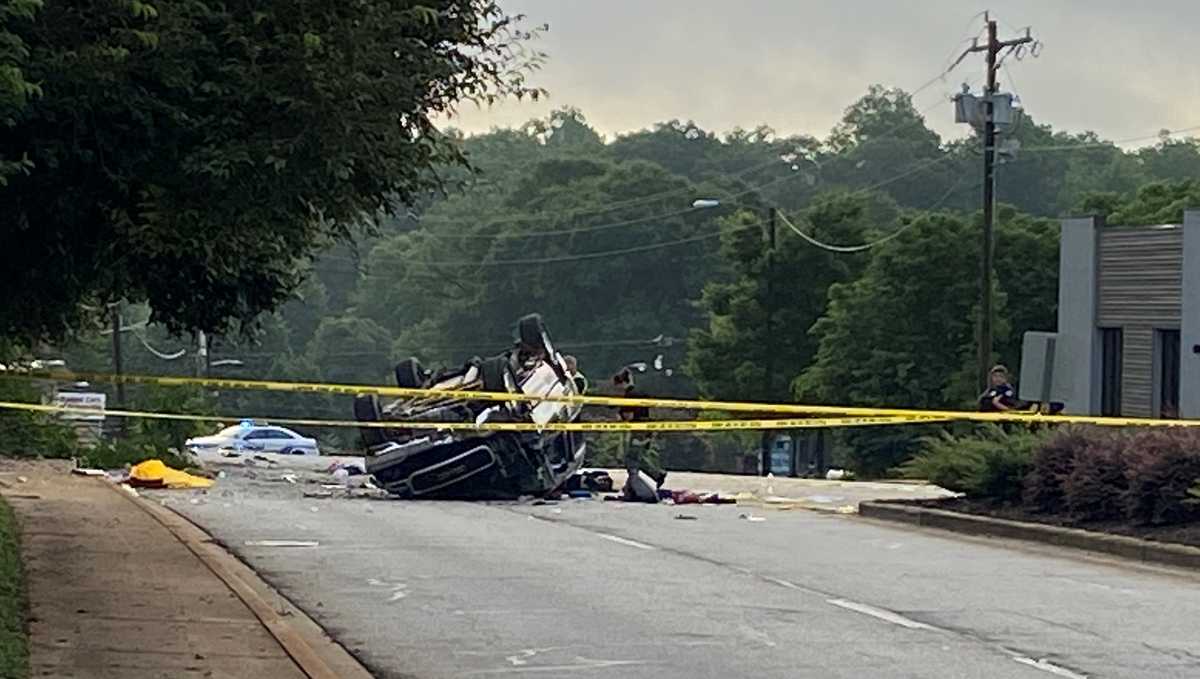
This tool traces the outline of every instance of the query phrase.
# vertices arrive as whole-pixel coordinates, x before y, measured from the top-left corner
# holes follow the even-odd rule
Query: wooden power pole
[[[984,389],[988,388],[988,374],[991,367],[993,348],[993,289],[992,280],[994,252],[994,225],[996,130],[994,115],[994,96],[997,91],[997,59],[1001,50],[1033,42],[1028,30],[1023,37],[1002,41],[997,39],[997,22],[986,15],[987,26],[987,43],[973,45],[967,52],[982,52],[986,53],[987,83],[984,94],[985,118],[983,134],[984,142],[983,221],[982,246],[980,269],[980,317],[978,339],[978,373]]]

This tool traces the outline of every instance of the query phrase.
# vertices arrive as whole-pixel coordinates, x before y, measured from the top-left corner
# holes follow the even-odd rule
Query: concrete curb
[[[986,536],[1036,542],[1114,556],[1149,564],[1200,570],[1200,548],[1145,540],[1124,536],[1104,534],[1078,529],[993,518],[893,502],[862,502],[859,507],[859,514],[864,517],[979,536]]]
[[[147,513],[183,544],[246,605],[304,674],[311,679],[373,679],[373,675],[340,644],[327,635],[317,623],[263,580],[249,567],[219,545],[201,528],[176,512],[130,493],[111,481],[96,479]]]

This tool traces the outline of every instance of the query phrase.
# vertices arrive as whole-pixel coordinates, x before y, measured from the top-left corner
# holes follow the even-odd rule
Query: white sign
[[[80,392],[60,392],[55,395],[54,402],[56,406],[94,410],[96,414],[73,412],[64,412],[59,415],[64,419],[75,420],[103,421],[105,418],[104,413],[106,405],[106,394],[102,393]]]

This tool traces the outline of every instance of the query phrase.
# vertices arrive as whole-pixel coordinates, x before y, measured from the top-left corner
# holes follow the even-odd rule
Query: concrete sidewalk
[[[3,492],[19,518],[30,607],[31,677],[116,678],[222,678],[303,679],[306,675],[245,603],[171,531],[135,503],[97,479],[72,476],[62,464],[6,462],[3,467]]]
[[[905,482],[876,482],[842,481],[780,477],[771,478],[752,476],[683,472],[668,472],[665,488],[676,490],[690,490],[698,492],[714,492],[739,498],[739,504],[761,504],[783,508],[798,508],[855,513],[860,502],[895,499],[927,499],[953,496],[951,492],[934,485]],[[626,477],[625,470],[609,469],[616,488],[620,488]]]

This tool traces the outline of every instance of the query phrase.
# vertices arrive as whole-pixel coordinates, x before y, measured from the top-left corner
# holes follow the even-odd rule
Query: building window
[[[1176,419],[1179,415],[1180,371],[1181,343],[1179,330],[1157,330],[1157,340],[1159,363],[1158,369],[1159,383],[1159,417],[1167,419]]]
[[[1123,334],[1121,328],[1101,328],[1102,354],[1101,391],[1101,415],[1108,416],[1117,416],[1121,414],[1121,387]]]

